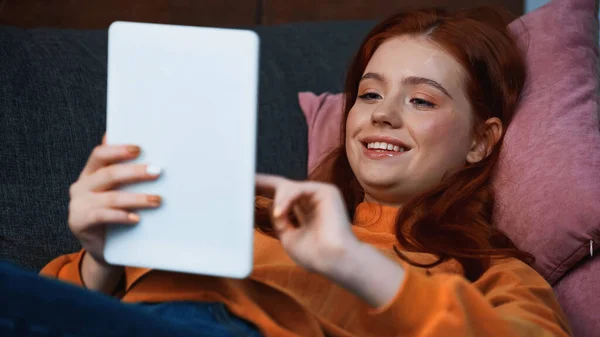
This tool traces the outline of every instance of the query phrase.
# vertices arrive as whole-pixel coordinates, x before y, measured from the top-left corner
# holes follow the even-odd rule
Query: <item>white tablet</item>
[[[104,259],[113,264],[236,278],[246,277],[252,269],[255,158],[257,113],[259,38],[253,31],[123,22],[114,22],[109,29],[107,96],[107,144],[139,144],[143,151],[136,161],[162,167],[162,176],[156,181],[125,186],[123,190],[162,195],[164,204],[158,209],[137,211],[142,220],[135,226],[115,226],[108,231]]]

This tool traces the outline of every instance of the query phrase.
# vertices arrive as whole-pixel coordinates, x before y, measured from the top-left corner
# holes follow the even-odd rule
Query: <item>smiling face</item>
[[[400,205],[412,197],[441,182],[444,175],[462,167],[469,161],[473,161],[474,151],[479,147],[473,136],[474,117],[465,90],[465,73],[460,64],[449,54],[422,37],[396,37],[386,41],[375,51],[364,72],[358,88],[358,97],[347,117],[345,146],[350,165],[359,182],[365,191],[365,200],[394,205]]]

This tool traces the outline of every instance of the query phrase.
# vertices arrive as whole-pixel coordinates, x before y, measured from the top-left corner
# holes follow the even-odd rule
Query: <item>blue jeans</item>
[[[110,297],[57,281],[41,277],[36,274],[24,271],[6,263],[0,263],[0,336],[7,337],[19,336],[86,337],[139,336],[150,337],[159,336],[236,337],[240,336],[253,337],[261,336],[260,332],[251,324],[231,314],[222,303],[183,302],[171,302],[156,304],[127,304]]]

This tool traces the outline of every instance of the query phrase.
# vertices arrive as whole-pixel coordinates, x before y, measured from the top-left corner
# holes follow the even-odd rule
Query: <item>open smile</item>
[[[366,137],[360,141],[363,146],[363,152],[368,158],[373,159],[378,159],[389,158],[399,156],[411,150],[411,148],[407,145],[398,139],[392,137],[380,136],[375,136],[371,137]]]

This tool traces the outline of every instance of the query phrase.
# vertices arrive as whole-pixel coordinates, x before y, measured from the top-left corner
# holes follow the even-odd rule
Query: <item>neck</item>
[[[364,201],[366,202],[379,204],[396,208],[400,208],[402,207],[402,203],[398,202],[390,202],[380,199],[374,197],[369,194],[365,193]]]

